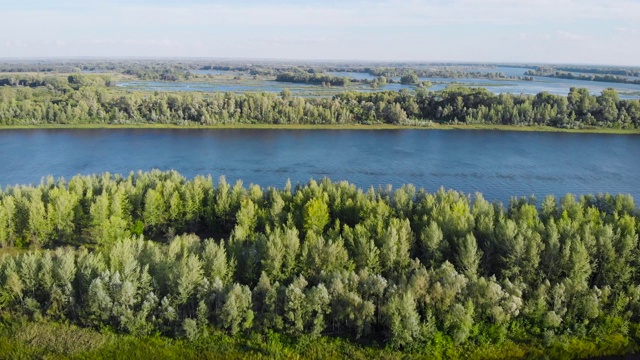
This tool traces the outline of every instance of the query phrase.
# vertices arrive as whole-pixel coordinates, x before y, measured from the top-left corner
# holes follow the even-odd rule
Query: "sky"
[[[219,1],[189,0],[0,0],[0,58],[87,57],[180,57],[400,61],[441,62],[505,62],[603,64],[640,66],[640,0],[370,0],[366,1],[350,0]]]

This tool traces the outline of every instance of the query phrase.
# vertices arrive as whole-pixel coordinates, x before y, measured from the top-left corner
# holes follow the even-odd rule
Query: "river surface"
[[[374,91],[398,91],[402,89],[415,90],[415,86],[396,83],[383,85],[374,89],[366,85],[350,85],[346,87],[324,87],[319,85],[283,82],[278,82],[271,80],[251,80],[245,79],[232,82],[227,81],[221,82],[177,82],[145,81],[139,80],[118,82],[117,86],[128,90],[149,91],[164,91],[187,92],[197,91],[204,92],[233,92],[237,93],[252,92],[280,92],[285,89],[289,89],[295,94],[329,96],[348,90],[369,92]],[[534,77],[534,81],[511,79],[452,78],[425,78],[420,78],[420,81],[431,81],[434,85],[428,90],[439,91],[454,84],[458,84],[470,87],[479,87],[484,88],[496,94],[504,93],[517,94],[529,94],[533,95],[542,92],[566,96],[572,87],[581,88],[587,88],[592,95],[600,95],[602,91],[608,88],[613,88],[617,90],[621,99],[640,99],[640,85],[632,84],[574,80],[544,77]],[[395,81],[399,81],[398,77]]]
[[[534,77],[534,81],[517,80],[509,79],[482,79],[460,78],[420,78],[421,82],[427,80],[435,84],[428,90],[437,91],[442,90],[454,83],[460,84],[471,87],[482,87],[494,93],[528,94],[533,95],[543,92],[547,92],[551,94],[566,96],[572,87],[579,88],[587,88],[592,95],[600,95],[602,91],[608,88],[613,88],[617,90],[621,99],[640,99],[640,85],[632,84],[589,81],[544,77]]]
[[[487,199],[507,202],[511,196],[527,196],[535,194],[540,201],[545,194],[628,193],[640,200],[640,135],[627,135],[444,130],[286,130],[137,129],[81,130],[50,129],[46,130],[0,130],[0,186],[35,183],[47,175],[69,178],[74,175],[106,172],[127,174],[131,171],[157,169],[166,170],[175,169],[189,178],[199,174],[211,174],[215,179],[224,174],[231,183],[241,178],[247,184],[282,187],[290,178],[293,184],[328,177],[335,181],[347,180],[363,188],[411,183],[430,192],[442,187],[471,193],[482,192]]]
[[[190,92],[232,92],[236,93],[257,92],[273,92],[278,93],[286,89],[297,95],[308,96],[319,94],[325,96],[332,96],[347,90],[368,92],[377,91],[398,91],[402,89],[413,90],[415,86],[396,83],[385,84],[374,89],[368,85],[349,85],[348,87],[338,86],[325,87],[318,85],[302,83],[279,82],[272,80],[262,80],[245,79],[220,82],[177,82],[149,81],[139,80],[118,82],[117,86],[130,90],[149,91]]]

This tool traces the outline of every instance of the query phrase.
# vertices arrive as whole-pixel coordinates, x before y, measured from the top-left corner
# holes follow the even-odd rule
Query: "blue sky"
[[[280,1],[124,0],[0,0],[0,57],[62,57],[81,56],[104,57],[200,57],[298,59],[514,62],[535,62],[640,65],[640,0],[407,0]]]

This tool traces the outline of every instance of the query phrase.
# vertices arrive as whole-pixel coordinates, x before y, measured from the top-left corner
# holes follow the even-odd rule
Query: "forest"
[[[631,68],[611,67],[594,67],[572,66],[568,66],[557,66],[555,67],[557,70],[571,72],[588,73],[606,75],[615,75],[631,77],[640,77],[640,70],[636,67]]]
[[[278,74],[275,81],[282,82],[305,83],[320,85],[331,86],[343,86],[349,82],[349,79],[345,77],[330,76],[330,75],[310,73],[306,72],[287,72],[285,73]]]
[[[383,63],[367,62],[363,63],[351,62],[342,63],[309,61],[303,62],[287,61],[253,61],[249,63],[231,60],[227,61],[218,60],[214,61],[188,59],[180,60],[157,60],[142,59],[138,60],[94,60],[40,61],[24,62],[20,61],[0,63],[0,72],[9,73],[23,73],[27,72],[46,73],[105,72],[120,74],[132,75],[142,80],[179,81],[198,76],[195,71],[202,70],[214,70],[239,72],[253,75],[275,77],[284,74],[317,74],[323,76],[329,76],[325,72],[355,72],[369,74],[378,77],[399,77],[413,72],[422,77],[467,78],[487,78],[491,79],[506,78],[504,74],[497,72],[484,72],[477,69],[487,69],[486,65],[476,64],[434,63]]]
[[[543,92],[535,95],[494,94],[485,89],[460,86],[451,86],[439,92],[433,92],[419,86],[414,93],[408,90],[375,92],[360,92],[346,91],[331,97],[309,98],[297,97],[285,89],[280,93],[205,93],[127,92],[118,89],[110,76],[75,74],[63,76],[19,75],[15,74],[0,79],[0,125],[89,124],[163,124],[186,125],[249,124],[395,124],[399,125],[462,124],[496,124],[526,126],[533,125],[563,128],[588,128],[592,127],[631,129],[640,127],[640,100],[622,100],[615,89],[606,89],[599,95],[591,95],[586,88],[572,88],[566,97]],[[414,82],[415,73],[406,80]]]
[[[335,82],[338,87],[342,80],[329,74],[331,72],[351,72],[368,74],[376,78],[385,77],[390,82],[412,73],[421,78],[467,78],[497,80],[517,79],[534,81],[533,76],[551,77],[578,80],[637,84],[640,71],[637,67],[589,66],[567,65],[453,63],[441,62],[424,63],[418,62],[345,62],[253,60],[249,62],[239,60],[205,59],[174,59],[154,60],[150,59],[94,60],[87,59],[47,60],[0,61],[0,73],[8,74],[33,73],[45,74],[92,73],[104,73],[129,75],[141,80],[156,81],[187,81],[192,79],[207,78],[207,74],[197,73],[201,71],[218,70],[274,79],[280,77],[281,81],[318,84]],[[516,76],[506,76],[499,67],[521,67],[525,69],[533,69],[522,75]],[[356,79],[350,78],[350,82],[371,83],[376,79]],[[318,81],[317,77],[325,77],[324,81]]]
[[[527,71],[524,75],[535,76],[540,76],[565,79],[591,81],[615,83],[623,83],[640,85],[640,79],[632,79],[621,75],[603,74],[581,74],[577,73],[556,71],[552,68],[549,69],[545,68],[540,68],[534,71],[532,70]]]
[[[5,324],[11,317],[44,327],[51,323],[68,324],[105,333],[128,334],[139,337],[158,336],[197,342],[219,333],[230,338],[280,335],[293,340],[335,338],[385,351],[398,351],[425,356],[462,356],[473,348],[495,346],[497,358],[539,356],[554,347],[572,348],[572,357],[638,352],[640,344],[640,284],[638,233],[640,229],[640,213],[631,195],[595,195],[513,199],[506,205],[486,201],[479,192],[473,195],[442,189],[432,193],[407,185],[397,188],[359,189],[353,184],[326,179],[275,189],[200,176],[189,180],[175,172],[150,171],[120,175],[104,174],[63,179],[44,178],[38,186],[8,186],[0,195],[0,283],[0,307]],[[46,336],[32,329],[30,339]]]

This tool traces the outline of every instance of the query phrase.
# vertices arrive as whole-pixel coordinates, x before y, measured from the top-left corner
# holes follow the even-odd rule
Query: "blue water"
[[[574,80],[542,77],[534,77],[535,81],[513,80],[506,79],[502,80],[480,79],[461,78],[457,79],[451,78],[420,78],[421,81],[428,80],[436,84],[429,89],[435,91],[445,89],[449,84],[456,83],[474,87],[482,87],[494,93],[530,94],[533,95],[542,92],[547,92],[551,94],[566,96],[569,92],[571,87],[582,88],[586,88],[594,95],[599,95],[604,90],[608,88],[613,88],[617,90],[621,99],[640,99],[640,85],[616,83]]]
[[[529,70],[535,70],[532,68],[525,68],[505,66],[496,66],[498,67],[480,69],[481,72],[486,73],[493,72],[502,73],[508,77],[515,77],[524,76],[525,72]]]
[[[397,130],[372,131],[344,130],[171,130],[165,129],[75,130],[52,129],[48,130],[0,130],[0,186],[16,184],[38,183],[42,177],[49,175],[68,178],[74,175],[108,172],[126,174],[131,171],[157,169],[166,170],[175,169],[189,178],[198,174],[225,175],[230,182],[241,178],[247,184],[282,187],[289,178],[294,183],[329,177],[333,180],[347,180],[364,189],[392,184],[395,188],[408,182],[433,192],[440,187],[457,189],[467,193],[482,192],[488,200],[508,201],[511,196],[528,196],[534,194],[540,199],[546,194],[629,193],[640,200],[640,168],[637,163],[640,152],[640,136],[628,135],[479,131]]]
[[[494,93],[529,94],[536,94],[542,92],[558,95],[567,95],[571,87],[579,87],[586,88],[594,95],[599,95],[604,89],[613,88],[619,92],[621,99],[640,99],[640,85],[561,79],[542,77],[535,77],[535,81],[514,80],[506,79],[502,80],[463,78],[420,78],[421,81],[429,80],[435,85],[428,89],[435,91],[441,90],[453,83],[474,87],[483,87]],[[245,81],[239,81],[235,83],[160,82],[156,81],[129,81],[116,83],[120,87],[133,90],[158,91],[190,91],[213,92],[233,92],[237,93],[250,92],[280,92],[287,87],[294,93],[303,91],[307,93],[317,90],[325,91],[329,89],[316,85],[292,83],[263,80],[254,80],[250,83]],[[414,86],[393,83],[373,89],[365,86],[354,90],[363,91],[379,91],[388,90],[397,91],[401,89],[413,90]],[[332,87],[336,90],[343,89],[342,87]]]
[[[220,75],[233,74],[233,72],[232,71],[220,70],[192,70],[193,73],[200,75]]]
[[[351,87],[332,87],[328,88],[312,84],[298,83],[280,82],[265,80],[252,80],[251,82],[241,81],[234,83],[175,82],[149,81],[125,81],[117,83],[118,87],[132,90],[155,91],[190,92],[232,92],[236,93],[253,92],[274,92],[278,93],[285,89],[290,89],[292,93],[298,93],[300,92],[311,93],[315,91],[328,92],[326,91],[340,92]],[[387,91],[385,90],[397,91],[403,89],[413,90],[415,86],[394,83],[374,88],[367,86],[358,87],[357,90],[367,92],[372,91]],[[352,91],[357,89],[352,87]]]

